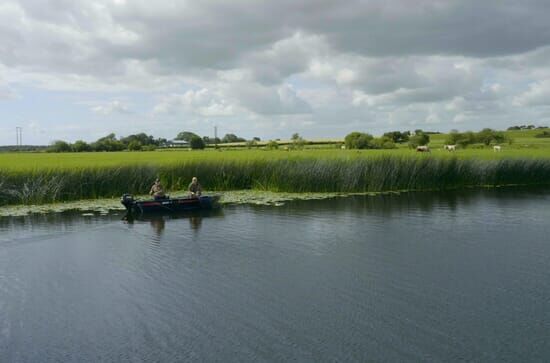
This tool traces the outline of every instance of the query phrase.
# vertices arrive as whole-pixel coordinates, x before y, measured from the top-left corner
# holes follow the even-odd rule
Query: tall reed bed
[[[184,190],[192,177],[198,176],[205,189],[213,191],[251,189],[287,192],[373,192],[399,190],[440,190],[476,186],[486,186],[550,184],[550,159],[510,159],[488,160],[464,159],[444,157],[387,155],[373,158],[324,159],[316,158],[241,160],[208,160],[204,162],[189,160],[175,164],[114,166],[67,169],[42,169],[31,171],[0,171],[0,205],[24,203],[44,203],[92,198],[115,197],[125,193],[142,194],[147,193],[153,180],[159,176],[166,187],[173,191]]]

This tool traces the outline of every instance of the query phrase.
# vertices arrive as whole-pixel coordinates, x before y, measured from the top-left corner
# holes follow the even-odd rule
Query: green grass
[[[199,151],[163,151],[141,152],[87,153],[0,153],[0,172],[7,171],[46,171],[54,169],[58,170],[105,167],[115,167],[136,165],[147,166],[160,166],[191,162],[235,162],[312,159],[331,160],[367,159],[383,156],[416,157],[425,157],[408,148],[401,148],[393,150],[340,150],[332,147],[331,149],[311,149],[287,151],[280,150],[270,151],[258,149],[246,150],[231,150],[217,151],[213,150]],[[520,148],[503,146],[502,152],[496,154],[491,148],[479,149],[471,148],[450,153],[432,146],[432,157],[456,157],[460,159],[480,159],[493,160],[513,158],[550,158],[550,148]]]
[[[193,176],[198,176],[206,189],[215,191],[245,189],[284,192],[370,192],[408,190],[446,189],[479,186],[550,184],[550,140],[534,138],[537,131],[517,131],[513,145],[503,145],[503,152],[495,153],[489,148],[471,148],[451,153],[441,150],[446,135],[432,135],[432,154],[419,153],[404,147],[393,150],[341,150],[336,147],[286,151],[280,150],[270,151],[258,149],[247,150],[227,150],[94,153],[0,153],[0,205],[42,203],[119,196],[126,192],[142,194],[147,192],[153,180],[159,175],[168,189],[175,191],[184,189]]]

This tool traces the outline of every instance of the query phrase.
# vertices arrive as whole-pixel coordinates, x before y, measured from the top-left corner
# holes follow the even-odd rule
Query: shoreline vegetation
[[[68,211],[93,212],[105,215],[111,212],[121,211],[125,211],[124,207],[120,202],[120,198],[103,198],[99,199],[83,200],[32,205],[11,205],[0,208],[0,217],[11,217],[26,216],[32,214],[58,213]],[[230,191],[215,193],[221,195],[220,204],[225,205],[241,205],[245,204],[250,205],[281,206],[290,201],[303,200],[314,200],[343,197],[347,197],[357,195],[368,195],[372,196],[391,193],[289,193],[243,190]],[[139,199],[149,198],[147,195],[135,196]]]
[[[125,193],[139,195],[146,194],[153,180],[159,176],[166,188],[175,192],[184,190],[193,176],[198,176],[204,188],[211,192],[238,190],[246,190],[291,193],[370,193],[400,191],[444,190],[477,187],[493,187],[515,185],[550,185],[550,158],[502,157],[490,159],[442,155],[418,155],[413,153],[391,152],[382,152],[370,154],[366,152],[355,154],[346,153],[339,157],[324,153],[319,154],[315,157],[311,153],[293,157],[287,155],[278,157],[268,152],[262,157],[239,157],[240,152],[231,152],[232,157],[201,158],[195,157],[157,164],[134,162],[126,165],[122,162],[111,165],[77,167],[63,164],[28,167],[18,166],[0,169],[0,205],[39,204],[106,198],[116,198]]]

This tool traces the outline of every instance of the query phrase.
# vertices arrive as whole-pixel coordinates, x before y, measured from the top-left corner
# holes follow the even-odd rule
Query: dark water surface
[[[550,357],[550,191],[530,190],[491,190],[450,193],[419,193],[396,196],[362,197],[289,203],[281,207],[228,206],[218,213],[127,222],[120,215],[90,216],[71,213],[0,219],[0,362],[190,361],[462,361],[548,361]]]

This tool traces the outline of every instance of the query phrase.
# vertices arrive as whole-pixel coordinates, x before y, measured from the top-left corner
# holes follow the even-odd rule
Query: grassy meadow
[[[550,138],[534,138],[537,131],[509,131],[515,142],[502,146],[502,152],[493,152],[492,148],[475,145],[452,153],[442,150],[446,135],[431,135],[431,154],[417,153],[404,145],[392,150],[341,150],[338,143],[319,145],[301,150],[273,150],[237,148],[218,150],[191,151],[183,150],[162,150],[149,152],[73,153],[0,153],[0,205],[42,203],[108,197],[117,197],[126,192],[137,194],[146,194],[154,178],[160,176],[167,189],[174,191],[185,189],[192,176],[198,176],[205,189],[216,191],[226,190],[251,189],[281,192],[375,192],[383,191],[449,189],[466,187],[541,184],[550,184]]]

